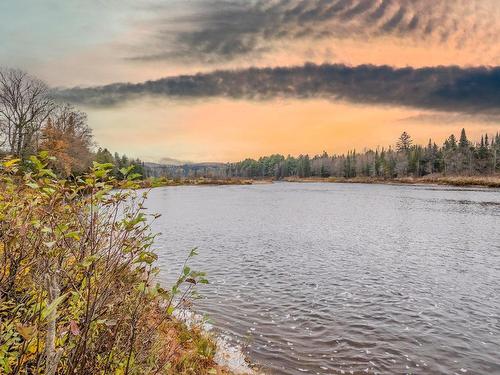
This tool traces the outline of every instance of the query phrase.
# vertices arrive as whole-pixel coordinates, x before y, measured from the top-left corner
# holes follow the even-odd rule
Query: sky
[[[150,161],[172,158],[185,161],[234,161],[273,153],[292,154],[344,153],[348,150],[392,145],[402,131],[407,131],[417,142],[426,143],[430,136],[439,143],[465,126],[471,139],[485,132],[496,133],[500,128],[500,0],[113,0],[5,0],[0,3],[0,66],[20,68],[44,80],[60,100],[68,101],[86,112],[98,144],[111,150]]]

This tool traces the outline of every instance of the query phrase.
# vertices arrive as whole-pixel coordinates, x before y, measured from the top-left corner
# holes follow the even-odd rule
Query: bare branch
[[[28,157],[28,153],[37,152],[37,142],[41,128],[56,106],[49,94],[49,88],[45,83],[35,78],[20,70],[12,69],[0,69],[0,146],[7,144],[10,153],[22,158]]]

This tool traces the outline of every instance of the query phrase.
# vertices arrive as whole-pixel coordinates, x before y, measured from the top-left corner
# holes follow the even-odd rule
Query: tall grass
[[[149,224],[155,217],[148,218],[143,204],[147,194],[131,189],[137,186],[129,170],[121,170],[126,179],[125,190],[113,191],[112,164],[95,164],[89,173],[73,181],[59,180],[47,167],[49,159],[46,153],[30,159],[28,169],[20,167],[18,159],[0,162],[0,373],[15,374],[134,374],[179,373],[184,374],[222,373],[213,362],[215,344],[200,332],[188,329],[171,317],[174,307],[188,297],[196,284],[207,282],[203,274],[184,267],[177,283],[167,290],[154,282],[158,270],[154,264],[157,257],[153,249],[155,235],[151,233]]]

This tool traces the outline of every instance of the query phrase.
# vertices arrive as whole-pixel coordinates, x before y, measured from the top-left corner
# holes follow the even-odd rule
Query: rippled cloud
[[[140,51],[133,56],[134,60],[174,60],[197,61],[217,63],[245,56],[255,56],[272,50],[275,42],[314,41],[336,39],[353,39],[364,40],[371,38],[392,37],[401,38],[409,42],[426,42],[450,45],[456,48],[462,48],[466,45],[498,50],[498,36],[500,32],[499,3],[494,0],[318,0],[202,0],[183,4],[183,13],[171,16],[171,5],[155,8],[156,17],[149,21],[150,39],[144,41]]]

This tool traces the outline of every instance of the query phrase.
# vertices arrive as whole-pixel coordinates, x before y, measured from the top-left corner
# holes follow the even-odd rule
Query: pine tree
[[[466,134],[464,127],[461,131],[461,135],[459,141],[459,148],[463,150],[467,149],[469,145],[469,142],[466,135]]]
[[[405,131],[404,131],[398,139],[396,146],[397,151],[402,152],[408,152],[413,142],[409,134]]]
[[[451,150],[455,150],[457,149],[457,145],[456,138],[453,133],[452,133],[448,139],[449,145]]]

